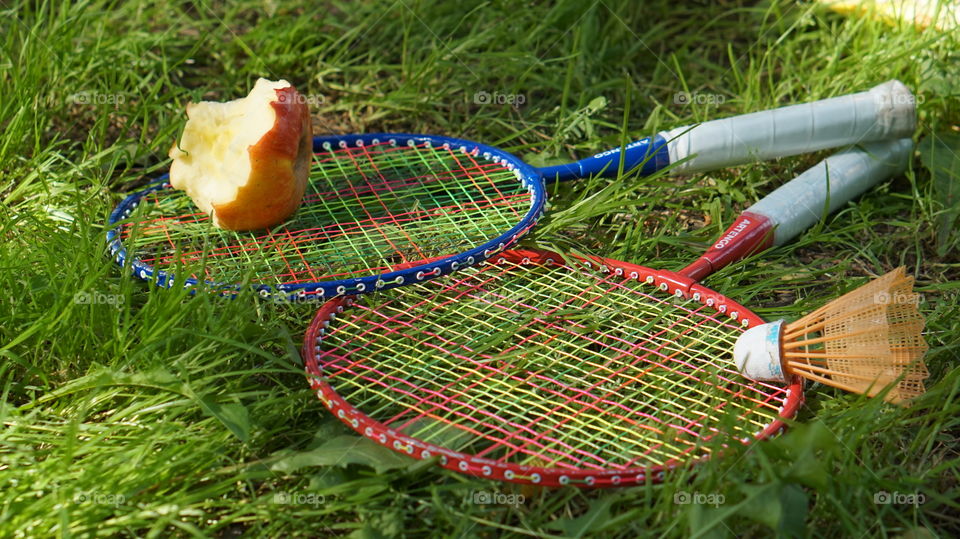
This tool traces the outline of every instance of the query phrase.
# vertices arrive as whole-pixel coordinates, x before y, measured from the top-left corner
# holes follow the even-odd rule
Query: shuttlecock
[[[792,323],[775,322],[759,325],[744,332],[735,344],[734,357],[738,369],[746,376],[755,380],[782,381],[795,374],[807,379],[849,391],[874,396],[889,387],[884,399],[902,405],[925,391],[923,381],[929,375],[922,359],[928,348],[922,334],[924,321],[917,308],[919,297],[912,289],[914,279],[901,267],[833,301]]]

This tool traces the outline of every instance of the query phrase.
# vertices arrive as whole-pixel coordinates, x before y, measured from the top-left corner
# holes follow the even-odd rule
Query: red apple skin
[[[251,170],[248,182],[238,189],[236,198],[228,203],[213,205],[217,219],[223,228],[238,231],[258,230],[267,228],[282,222],[296,211],[300,204],[306,188],[312,157],[312,140],[311,117],[306,102],[293,86],[276,90],[277,100],[270,103],[276,113],[275,125],[257,143],[249,147]]]

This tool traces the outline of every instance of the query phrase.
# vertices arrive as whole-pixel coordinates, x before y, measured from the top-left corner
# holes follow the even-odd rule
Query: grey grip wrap
[[[815,223],[824,215],[824,208],[829,214],[879,182],[903,172],[909,162],[913,148],[912,139],[867,143],[834,154],[768,195],[746,211],[768,216],[776,227],[774,235],[774,245],[780,245],[790,240]]]
[[[670,130],[659,134],[667,140],[670,162],[675,163],[683,159],[690,159],[672,169],[672,174],[689,174],[751,162],[793,155],[864,142],[895,139],[912,135],[915,125],[915,100],[909,89],[898,80],[891,80],[867,91],[809,103],[794,105]]]

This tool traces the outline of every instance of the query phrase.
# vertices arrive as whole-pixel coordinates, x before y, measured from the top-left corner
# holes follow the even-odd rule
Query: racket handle
[[[669,130],[652,137],[631,142],[624,147],[608,150],[576,162],[541,168],[540,172],[546,180],[567,180],[596,175],[614,178],[617,174],[622,153],[625,172],[642,165],[641,172],[645,176],[685,159],[669,171],[673,175],[688,174],[870,141],[887,140],[910,136],[915,128],[915,99],[909,89],[899,81],[891,80],[867,91],[808,103],[788,106]]]
[[[789,241],[814,224],[824,215],[831,213],[883,180],[898,175],[906,170],[913,150],[913,143],[910,138],[864,144],[834,154],[768,195],[746,211],[768,218],[775,227],[773,245],[781,245]]]
[[[772,245],[782,245],[819,221],[821,217],[834,211],[881,181],[903,172],[909,162],[914,147],[911,138],[869,143],[841,151],[827,158],[768,195],[742,213],[711,248],[696,261],[679,272],[682,275],[697,280],[731,263]]]
[[[681,127],[660,134],[668,141],[669,163],[688,159],[671,170],[671,174],[688,174],[717,169],[749,162],[766,160],[864,142],[900,138],[912,135],[915,125],[915,99],[909,89],[898,80],[890,80],[867,91],[823,100],[707,122],[695,126]]]

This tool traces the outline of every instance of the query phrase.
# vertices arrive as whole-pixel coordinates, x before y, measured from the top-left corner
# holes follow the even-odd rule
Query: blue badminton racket
[[[569,164],[537,168],[500,149],[477,142],[441,136],[406,134],[373,134],[315,137],[310,181],[302,205],[290,219],[266,231],[238,232],[215,228],[184,192],[171,189],[166,174],[123,200],[110,215],[107,238],[111,256],[141,278],[165,287],[206,285],[234,291],[246,282],[266,294],[284,298],[319,299],[369,292],[426,280],[481,262],[517,242],[542,217],[546,196],[545,182],[615,174],[638,168],[644,176],[671,166],[670,174],[688,174],[856,143],[910,136],[914,127],[914,103],[912,93],[898,81],[890,81],[865,92],[676,128]]]

